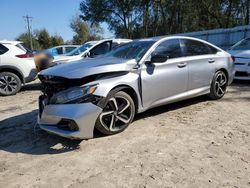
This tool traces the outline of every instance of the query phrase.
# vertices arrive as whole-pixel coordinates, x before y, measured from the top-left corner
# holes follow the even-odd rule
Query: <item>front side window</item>
[[[9,49],[4,46],[5,45],[0,44],[0,55],[1,55],[7,52],[8,50]]]
[[[120,46],[117,42],[112,42],[112,50],[115,49]]]
[[[159,55],[168,59],[176,58],[181,57],[182,57],[182,51],[180,45],[179,39],[170,39],[165,41],[164,41],[158,45],[152,54],[153,55]]]
[[[57,53],[58,54],[60,55],[63,54],[63,48],[62,47],[58,47],[57,49],[56,47]]]
[[[205,44],[199,41],[187,39],[182,39],[182,41],[185,47],[184,54],[184,56],[192,56],[201,55],[212,54],[211,50],[208,45]]]
[[[94,56],[101,55],[105,54],[110,51],[111,47],[111,41],[107,42],[105,42],[100,44],[94,48],[90,51],[90,56]]]

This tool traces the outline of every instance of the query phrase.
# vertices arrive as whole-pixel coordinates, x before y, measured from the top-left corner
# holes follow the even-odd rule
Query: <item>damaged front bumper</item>
[[[42,100],[40,102],[39,109],[40,113],[38,119],[38,123],[40,128],[50,133],[58,135],[64,137],[74,139],[86,139],[93,138],[93,134],[94,130],[95,122],[102,110],[101,108],[91,103],[69,104],[63,104],[45,105]],[[40,99],[43,100],[45,99]]]

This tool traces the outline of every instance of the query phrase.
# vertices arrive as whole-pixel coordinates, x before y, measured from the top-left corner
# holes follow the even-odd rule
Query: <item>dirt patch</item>
[[[0,187],[195,187],[250,187],[250,140],[249,136],[250,124],[250,82],[238,82],[230,86],[227,93],[223,99],[218,101],[209,101],[204,96],[150,110],[142,114],[137,115],[132,125],[124,132],[113,136],[103,137],[96,135],[95,139],[80,141],[73,141],[49,134],[41,130],[36,126],[37,106],[37,99],[40,93],[39,86],[26,89],[14,96],[0,98]]]

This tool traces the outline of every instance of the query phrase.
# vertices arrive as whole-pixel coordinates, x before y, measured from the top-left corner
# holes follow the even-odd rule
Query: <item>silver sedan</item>
[[[212,99],[219,99],[223,97],[226,91],[227,86],[232,82],[234,75],[234,67],[232,58],[228,53],[213,45],[204,41],[194,38],[173,36],[171,37],[161,37],[136,40],[126,44],[112,51],[105,56],[92,59],[80,60],[72,63],[56,66],[40,73],[39,77],[43,86],[43,94],[39,99],[39,113],[38,122],[41,128],[51,133],[59,135],[64,137],[76,139],[87,139],[93,137],[94,128],[107,135],[115,134],[125,130],[132,121],[136,113],[141,113],[151,108],[198,96],[205,95]]]

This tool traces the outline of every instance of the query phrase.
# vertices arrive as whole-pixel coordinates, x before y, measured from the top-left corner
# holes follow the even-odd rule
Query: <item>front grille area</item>
[[[245,77],[249,76],[247,72],[236,71],[235,76],[238,77]]]
[[[71,87],[78,86],[80,86],[84,84],[83,79],[69,79],[61,77],[51,76],[47,76],[39,75],[39,79],[41,80],[42,84],[42,91],[47,98],[48,98],[48,102],[49,102],[51,98],[54,94],[67,89]]]
[[[233,64],[238,65],[242,65],[242,66],[246,64],[244,63],[240,63],[236,62]]]
[[[68,119],[62,119],[57,125],[56,124],[57,128],[68,131],[78,131],[79,129],[75,121]]]

